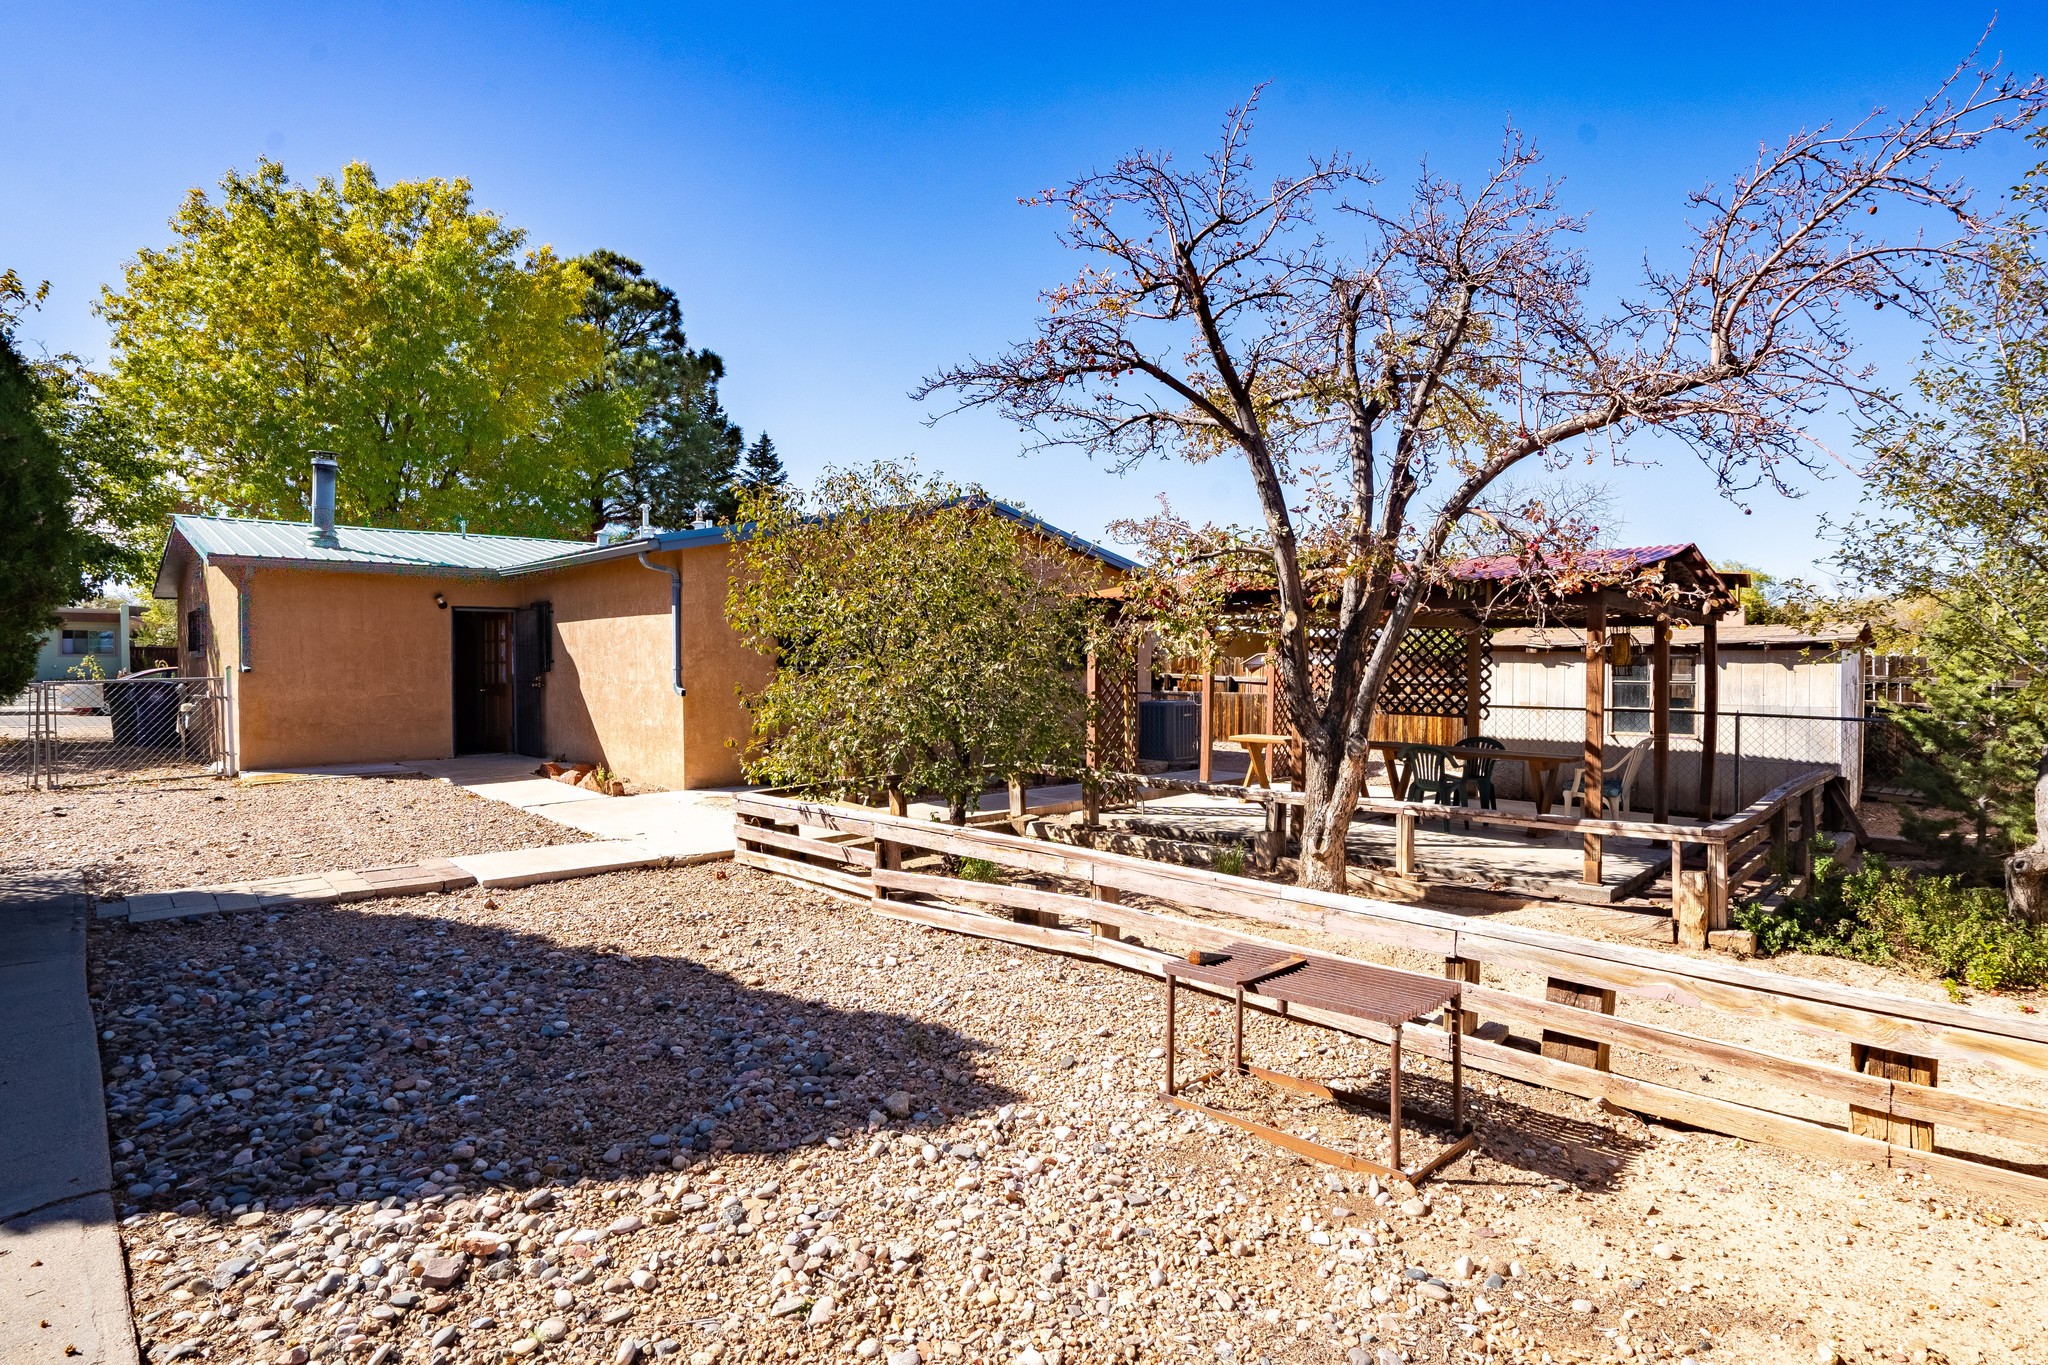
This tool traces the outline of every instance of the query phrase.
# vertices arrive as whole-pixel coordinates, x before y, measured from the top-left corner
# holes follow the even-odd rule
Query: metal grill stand
[[[1172,958],[1165,963],[1165,1098],[1169,1103],[1239,1128],[1281,1148],[1343,1169],[1378,1174],[1413,1186],[1464,1155],[1476,1138],[1465,1115],[1460,1029],[1449,1028],[1453,1113],[1447,1123],[1439,1116],[1403,1111],[1401,1047],[1403,1027],[1449,1007],[1455,1020],[1461,1003],[1461,983],[1249,944],[1234,943],[1196,963]],[[1185,1091],[1223,1074],[1224,1067],[1215,1067],[1182,1084],[1176,1077],[1176,988],[1182,977],[1231,991],[1234,1010],[1230,1069],[1290,1092],[1387,1112],[1390,1124],[1389,1160],[1383,1164],[1261,1124],[1189,1098]],[[1284,1018],[1290,1003],[1382,1024],[1391,1029],[1388,1102],[1383,1106],[1373,1097],[1250,1064],[1242,1054],[1246,990],[1273,1001]],[[1431,1160],[1404,1167],[1401,1152],[1404,1117],[1419,1117],[1450,1129],[1455,1141]]]

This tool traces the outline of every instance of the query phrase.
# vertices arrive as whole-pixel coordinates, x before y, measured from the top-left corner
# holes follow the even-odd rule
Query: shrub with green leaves
[[[1983,990],[2022,989],[2048,984],[2048,925],[2032,925],[2010,913],[1999,890],[1964,885],[1954,876],[1920,876],[1870,855],[1857,870],[1847,870],[1827,857],[1816,860],[1813,894],[1771,913],[1754,904],[1738,909],[1736,923],[1755,934],[1760,955],[1800,951],[1920,970]]]
[[[1062,545],[1018,523],[980,489],[927,476],[906,464],[826,470],[811,489],[762,488],[743,495],[739,517],[755,534],[734,539],[727,617],[744,644],[776,662],[774,677],[744,700],[753,717],[753,743],[744,756],[750,780],[775,784],[818,784],[871,792],[892,775],[907,794],[937,793],[957,825],[992,779],[1015,773],[1073,770],[1082,762],[1087,711],[1082,679],[1096,570]]]
[[[959,858],[956,867],[956,876],[963,880],[986,883],[996,883],[1002,880],[1001,869],[991,860],[968,856]]]

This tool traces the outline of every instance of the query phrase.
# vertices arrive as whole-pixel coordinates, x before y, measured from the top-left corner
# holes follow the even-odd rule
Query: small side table
[[[1235,1126],[1279,1147],[1340,1168],[1376,1174],[1413,1186],[1459,1158],[1474,1145],[1475,1133],[1465,1114],[1460,1029],[1449,1028],[1453,1113],[1448,1122],[1455,1141],[1430,1160],[1405,1167],[1402,1162],[1403,1111],[1401,1049],[1403,1027],[1450,1007],[1452,1020],[1459,1018],[1461,982],[1245,943],[1232,943],[1215,953],[1222,961],[1197,963],[1171,958],[1165,962],[1165,1081],[1163,1097],[1172,1104]],[[1177,1080],[1175,1068],[1176,985],[1182,978],[1231,990],[1235,1008],[1230,1068],[1287,1091],[1388,1112],[1390,1124],[1389,1161],[1380,1163],[1258,1123],[1189,1098],[1185,1091],[1223,1074],[1220,1066],[1183,1083]],[[1381,1024],[1391,1029],[1388,1102],[1382,1106],[1375,1098],[1245,1062],[1243,1051],[1244,1002],[1247,992],[1276,1001],[1283,1016],[1291,1003]]]

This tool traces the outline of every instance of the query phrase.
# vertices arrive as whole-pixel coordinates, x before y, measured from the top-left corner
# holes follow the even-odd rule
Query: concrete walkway
[[[515,755],[487,754],[446,759],[294,769],[244,774],[244,780],[420,774],[439,778],[476,795],[509,804],[538,817],[612,842],[641,844],[654,855],[675,862],[696,862],[733,853],[733,791],[719,789],[612,797],[536,775],[537,759]],[[478,855],[497,859],[508,855]]]
[[[139,1359],[111,1190],[112,1178],[100,1063],[85,974],[85,903],[69,877],[0,876],[0,1360],[14,1365],[130,1365]]]
[[[227,911],[327,904],[432,893],[474,886],[508,888],[638,868],[678,866],[732,858],[734,850],[732,795],[725,792],[654,793],[616,798],[533,775],[534,760],[516,756],[488,755],[449,760],[292,770],[244,775],[249,780],[338,779],[406,773],[438,777],[486,799],[502,801],[541,818],[600,837],[591,841],[423,860],[418,863],[284,876],[144,894],[100,903],[96,915],[137,924]]]

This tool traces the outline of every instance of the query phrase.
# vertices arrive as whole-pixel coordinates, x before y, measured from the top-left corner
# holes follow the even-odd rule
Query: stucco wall
[[[258,567],[249,576],[248,670],[235,673],[241,765],[252,768],[445,757],[453,750],[452,612],[436,606],[435,593],[445,594],[451,607],[510,607],[524,602],[516,585],[370,573],[327,573]],[[235,582],[215,568],[224,588],[210,592],[216,650],[230,671],[237,667]]]
[[[561,573],[524,579],[531,598],[552,601],[557,642],[554,673],[548,681],[547,722],[548,750],[571,760],[601,762],[635,784],[679,789],[736,784],[742,780],[738,749],[727,742],[744,743],[751,724],[739,701],[739,688],[758,688],[769,672],[766,661],[742,647],[723,617],[729,551],[713,546],[648,556],[655,563],[680,569],[683,579],[684,698],[673,695],[669,579],[628,557]]]
[[[668,579],[627,558],[554,574],[495,581],[257,567],[249,573],[249,670],[240,671],[238,614],[243,568],[192,564],[179,578],[179,646],[186,646],[186,612],[203,605],[209,614],[203,650],[185,656],[187,672],[228,675],[235,698],[235,742],[243,769],[446,757],[454,746],[452,613],[434,604],[437,592],[455,607],[510,608],[548,600],[554,615],[554,667],[545,680],[545,748],[554,757],[605,764],[634,785],[675,789],[735,784],[741,780],[738,748],[750,731],[738,690],[760,686],[768,663],[742,647],[723,619],[727,550],[708,547],[654,557],[682,569],[685,699],[672,694]]]

